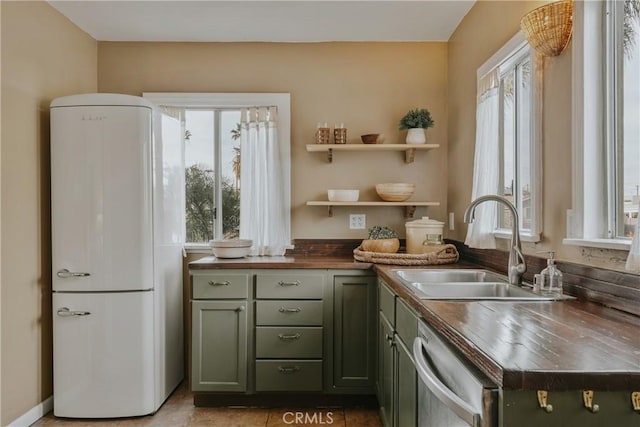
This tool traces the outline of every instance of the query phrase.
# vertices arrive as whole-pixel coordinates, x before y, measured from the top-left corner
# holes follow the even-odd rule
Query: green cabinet
[[[378,339],[378,367],[377,390],[378,399],[382,421],[384,426],[390,427],[394,425],[394,404],[395,374],[394,376],[396,354],[394,348],[393,334],[394,335],[393,327],[381,310],[379,316]]]
[[[375,370],[376,360],[375,356],[376,306],[376,276],[364,275],[359,276],[353,273],[336,272],[333,276],[333,331],[331,343],[333,347],[332,358],[332,390],[347,393],[356,393],[373,394],[375,385]]]
[[[191,382],[193,391],[217,391],[242,392],[247,390],[247,349],[248,345],[247,332],[248,321],[247,316],[247,301],[195,300],[192,303],[192,373]]]
[[[412,353],[410,350],[412,344],[405,345],[401,339],[395,340],[396,358],[396,400],[395,415],[396,425],[400,427],[413,427],[417,425],[417,373],[414,364]]]
[[[192,290],[191,361],[191,386],[193,392],[239,392],[249,394],[264,392],[320,392],[336,394],[374,394],[376,382],[377,285],[377,278],[371,271],[351,269],[279,269],[190,269]],[[385,301],[392,304],[394,296],[389,294]]]
[[[255,384],[257,392],[296,391],[321,392],[323,388],[323,370],[322,347],[324,327],[324,297],[326,282],[326,270],[285,270],[256,271],[256,371]]]
[[[379,285],[378,369],[377,390],[383,424],[388,427],[413,427],[417,425],[417,378],[411,349],[417,333],[418,315],[400,299],[393,292],[381,279]]]
[[[248,270],[195,270],[191,272],[191,391],[236,392],[248,392],[249,376],[248,355],[251,350],[252,332],[252,306],[249,302],[252,278]]]

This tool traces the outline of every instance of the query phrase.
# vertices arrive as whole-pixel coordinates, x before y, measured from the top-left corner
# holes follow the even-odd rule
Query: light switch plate
[[[366,227],[366,215],[364,214],[350,214],[349,217],[349,228],[352,229],[365,229]]]

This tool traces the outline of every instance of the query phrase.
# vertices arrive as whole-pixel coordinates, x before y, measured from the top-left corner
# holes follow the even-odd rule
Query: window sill
[[[212,255],[211,249],[209,245],[207,244],[190,243],[183,245],[184,249],[187,254],[208,254]],[[287,245],[286,248],[288,250],[293,250],[295,245]]]
[[[185,243],[184,248],[187,254],[195,253],[204,253],[211,254],[211,249],[208,244],[202,244],[192,243],[190,244],[186,244]]]
[[[520,240],[524,242],[529,242],[536,243],[541,241],[540,234],[526,234],[520,233]],[[504,239],[511,239],[512,233],[509,231],[498,230],[493,233],[495,238]]]
[[[568,238],[563,239],[563,244],[567,245],[589,247],[599,248],[603,249],[624,250],[629,251],[631,246],[631,240],[623,239],[586,239]]]

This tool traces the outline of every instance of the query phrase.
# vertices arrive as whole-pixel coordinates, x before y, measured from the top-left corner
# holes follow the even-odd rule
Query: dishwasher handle
[[[415,362],[416,370],[420,379],[433,394],[463,420],[472,427],[481,427],[481,416],[472,408],[470,404],[464,401],[442,382],[428,364],[424,357],[423,347],[426,351],[427,341],[419,337],[416,337],[413,345],[413,354]]]

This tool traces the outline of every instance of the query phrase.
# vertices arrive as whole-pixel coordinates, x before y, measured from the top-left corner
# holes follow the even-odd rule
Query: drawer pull
[[[290,308],[280,307],[278,311],[282,313],[297,313],[301,311],[301,308],[298,307],[294,308]]]
[[[219,282],[213,281],[208,281],[208,284],[212,286],[229,286],[230,284],[230,282],[228,281]]]
[[[584,407],[590,411],[591,413],[595,413],[599,412],[599,405],[593,402],[594,398],[594,394],[595,394],[593,390],[587,390],[583,391],[583,399]]]
[[[633,391],[631,395],[632,404],[633,408],[634,411],[640,414],[640,391]]]
[[[300,367],[298,366],[279,366],[278,369],[279,372],[285,374],[289,374],[294,373],[300,371]]]
[[[292,281],[288,282],[284,281],[279,281],[278,284],[280,286],[299,286],[300,284],[300,283],[297,279],[296,281]]]
[[[300,338],[301,336],[301,334],[300,333],[292,334],[286,335],[288,334],[284,334],[280,333],[282,334],[278,334],[278,338],[281,340],[285,341],[290,340],[296,340]]]

